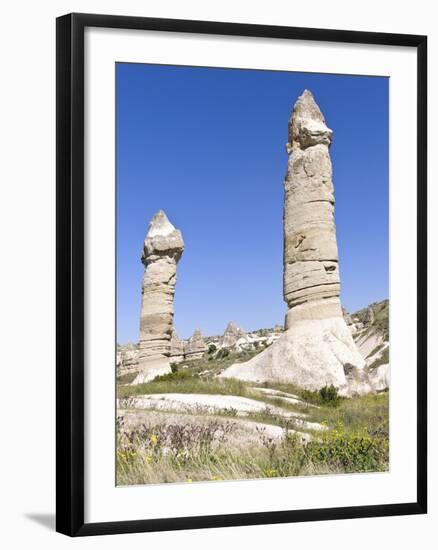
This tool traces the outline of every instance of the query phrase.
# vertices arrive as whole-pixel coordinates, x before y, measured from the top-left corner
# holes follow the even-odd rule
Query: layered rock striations
[[[315,317],[341,316],[339,297],[340,285],[338,263],[338,255],[334,217],[334,193],[332,181],[332,167],[328,149],[332,139],[332,131],[326,126],[324,118],[311,93],[306,90],[297,100],[289,122],[289,140],[287,144],[288,160],[287,172],[284,183],[284,258],[283,295],[289,309],[286,319],[286,329],[290,327],[294,321]]]
[[[152,379],[156,376],[170,372],[170,355],[171,349],[170,342],[173,329],[174,298],[176,279],[177,264],[184,250],[184,244],[181,232],[172,225],[164,212],[160,210],[152,219],[145,239],[141,259],[145,269],[142,284],[142,297],[140,329],[139,355],[138,359],[140,371],[133,384],[145,382]]]
[[[297,100],[289,121],[288,142],[286,148],[288,156],[287,172],[284,182],[284,264],[283,295],[288,308],[285,323],[285,333],[267,349],[246,363],[234,364],[221,375],[262,382],[275,380],[287,381],[312,390],[333,384],[345,395],[370,391],[371,387],[365,369],[365,362],[358,351],[344,319],[339,297],[340,285],[336,231],[334,219],[334,192],[332,180],[332,167],[329,150],[332,139],[332,130],[327,127],[325,120],[311,93],[306,90]]]

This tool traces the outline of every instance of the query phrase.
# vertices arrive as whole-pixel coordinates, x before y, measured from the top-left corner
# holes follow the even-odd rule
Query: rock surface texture
[[[121,345],[117,346],[116,362],[117,370],[117,376],[121,376],[133,373],[138,371],[138,344],[129,343],[123,346]]]
[[[224,347],[230,348],[235,346],[239,339],[245,336],[245,334],[242,330],[237,327],[233,321],[230,321],[227,326],[221,340],[221,346]]]
[[[372,390],[365,367],[365,362],[358,350],[344,319],[339,297],[340,285],[336,231],[334,219],[334,190],[332,180],[332,166],[329,151],[333,133],[327,126],[323,116],[311,93],[307,90],[297,99],[289,123],[288,142],[286,148],[288,156],[287,172],[284,182],[285,199],[284,206],[284,299],[288,307],[285,324],[286,331],[267,349],[246,363],[235,364],[223,372],[222,376],[262,382],[267,381],[287,381],[314,391],[329,384],[335,385],[343,395],[361,394]]]
[[[194,333],[188,340],[185,345],[185,360],[193,360],[202,358],[204,354],[208,348],[203,338],[200,330],[196,329]]]
[[[184,341],[180,340],[175,330],[173,330],[170,342],[170,363],[179,363],[184,360],[185,354],[184,345]]]
[[[141,260],[145,268],[142,284],[142,298],[140,330],[139,355],[138,359],[140,371],[133,384],[142,383],[152,379],[156,376],[171,372],[170,365],[170,355],[171,349],[170,342],[173,329],[173,305],[175,289],[177,264],[184,250],[184,244],[181,233],[169,221],[165,213],[160,210],[151,220],[144,244]]]

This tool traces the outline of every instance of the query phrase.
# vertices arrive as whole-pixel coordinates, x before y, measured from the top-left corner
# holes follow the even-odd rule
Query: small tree
[[[329,386],[325,386],[319,390],[319,393],[321,397],[322,401],[329,403],[335,403],[339,400],[338,391],[336,387],[332,384]]]

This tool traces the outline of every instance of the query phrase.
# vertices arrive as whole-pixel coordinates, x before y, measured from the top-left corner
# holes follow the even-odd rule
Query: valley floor
[[[215,375],[237,359],[232,356],[210,361],[208,357],[178,366],[173,373],[141,385],[129,385],[129,378],[119,379],[117,431],[118,437],[117,462],[117,484],[125,485],[172,482],[188,482],[362,472],[387,471],[389,458],[388,415],[388,392],[347,399],[338,397],[334,390],[328,387],[319,392],[310,392],[288,384],[258,385],[231,379],[219,379]]]

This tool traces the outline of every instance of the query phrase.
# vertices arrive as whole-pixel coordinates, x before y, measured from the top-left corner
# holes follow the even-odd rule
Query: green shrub
[[[216,359],[223,359],[229,356],[230,354],[230,352],[228,348],[221,348],[218,352],[216,356]]]
[[[387,437],[377,437],[369,434],[366,429],[356,432],[348,432],[341,426],[323,434],[320,440],[314,440],[309,443],[306,448],[306,453],[309,460],[315,465],[319,466],[323,465],[333,469],[338,469],[347,473],[359,472],[382,471],[387,470],[389,455],[389,445]]]
[[[340,400],[337,389],[333,384],[329,386],[325,386],[319,390],[319,394],[321,398],[324,403],[336,403]]]
[[[173,370],[172,368],[172,372],[167,374],[158,376],[154,378],[153,382],[164,382],[176,380],[181,380],[185,379],[190,378],[195,375],[189,371],[187,370],[177,370],[179,369]]]
[[[208,348],[208,354],[210,355],[214,353],[215,351],[216,353],[217,348],[215,344],[210,344]]]
[[[325,386],[318,391],[303,390],[299,390],[300,396],[306,401],[310,403],[318,405],[322,405],[337,406],[342,399],[338,394],[338,391],[336,387],[332,385],[328,386]]]

